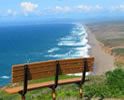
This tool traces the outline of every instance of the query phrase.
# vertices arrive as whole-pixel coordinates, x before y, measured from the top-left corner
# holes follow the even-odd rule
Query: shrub
[[[95,79],[94,79],[91,77],[92,80],[90,81],[93,83],[89,84],[86,84],[84,87],[86,92],[85,95],[89,97],[98,97],[113,98],[111,97],[116,98],[124,98],[124,70],[119,68],[116,69],[112,71],[107,72],[105,75],[106,76],[97,76],[100,78],[98,78],[95,76],[94,75]]]
[[[106,83],[111,90],[114,95],[114,93],[117,94],[122,95],[120,94],[124,95],[124,70],[120,68],[115,69],[114,71],[110,71],[106,73]]]

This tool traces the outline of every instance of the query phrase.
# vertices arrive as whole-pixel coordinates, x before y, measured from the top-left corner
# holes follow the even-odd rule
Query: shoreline
[[[90,56],[94,56],[95,58],[95,62],[94,73],[95,75],[99,75],[103,74],[107,71],[115,69],[114,68],[114,57],[104,51],[103,48],[101,48],[100,42],[96,39],[95,35],[91,32],[87,25],[83,25],[85,30],[86,30],[87,35],[88,33],[88,37],[87,40],[88,38],[88,43],[91,47],[88,52],[88,53]],[[0,88],[3,87],[2,85]],[[98,53],[97,51],[98,49]]]
[[[115,68],[114,65],[114,56],[113,56],[106,52],[105,51],[102,47],[101,45],[101,41],[100,43],[96,38],[95,34],[93,34],[90,30],[87,25],[84,25],[84,27],[88,35],[88,43],[91,47],[90,51],[89,49],[89,54],[90,56],[94,56],[95,57],[94,70],[94,74],[97,75],[101,75],[105,74],[105,72],[112,70]]]

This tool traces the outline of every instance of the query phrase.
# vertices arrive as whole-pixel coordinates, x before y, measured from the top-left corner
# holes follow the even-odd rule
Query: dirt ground
[[[88,34],[88,38],[90,46],[91,46],[90,55],[90,56],[94,56],[95,58],[94,70],[94,74],[99,75],[103,74],[107,71],[115,69],[114,68],[114,57],[108,53],[105,52],[101,46],[99,41],[98,41],[93,33],[89,30],[87,26],[85,26],[86,30]]]

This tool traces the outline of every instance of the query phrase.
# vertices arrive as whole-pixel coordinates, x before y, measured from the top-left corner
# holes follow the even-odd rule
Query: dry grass
[[[87,25],[91,32],[94,33],[97,39],[102,42],[106,45],[111,47],[115,46],[113,47],[118,46],[124,46],[124,23],[113,23],[115,22],[111,23],[106,23],[108,22],[104,23],[96,23]]]

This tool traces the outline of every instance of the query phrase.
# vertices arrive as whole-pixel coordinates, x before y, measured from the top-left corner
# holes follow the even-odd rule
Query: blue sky
[[[0,20],[10,20],[13,18],[15,18],[17,20],[28,18],[36,19],[37,18],[73,18],[87,17],[98,16],[123,16],[124,14],[124,0],[0,0]]]

